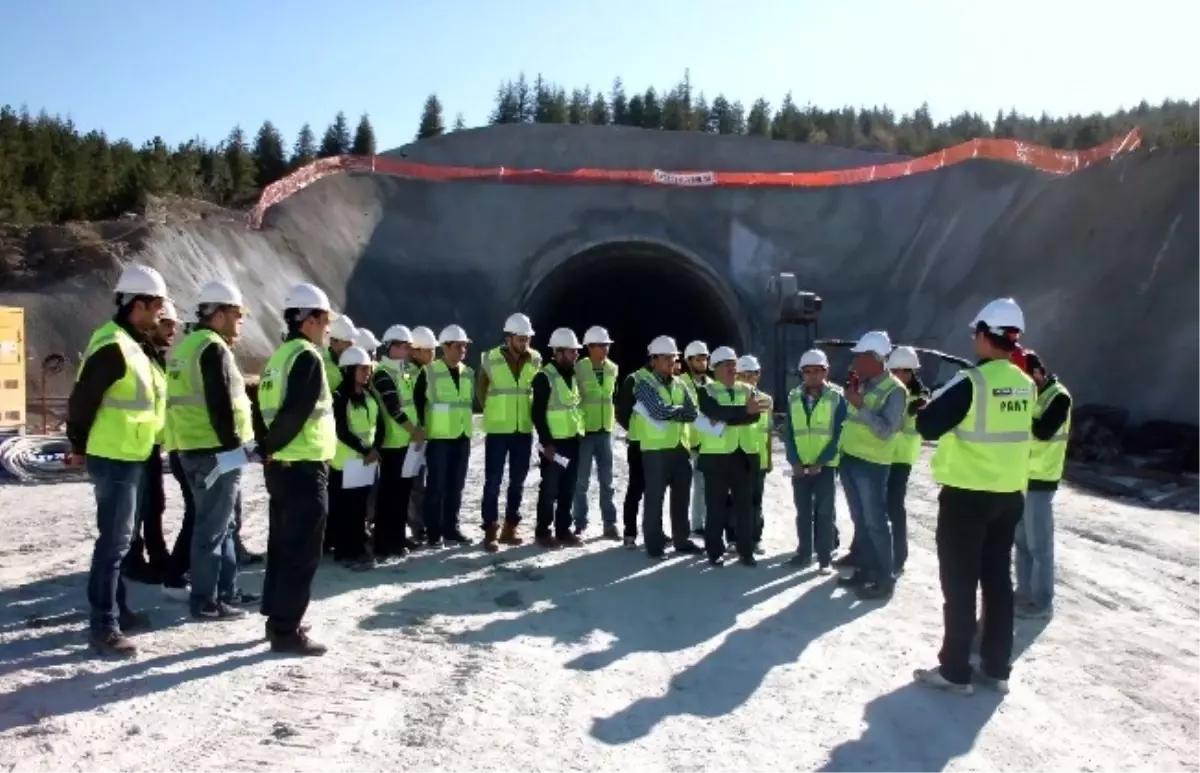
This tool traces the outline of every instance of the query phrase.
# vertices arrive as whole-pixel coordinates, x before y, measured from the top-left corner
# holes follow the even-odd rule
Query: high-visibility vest
[[[829,383],[822,385],[822,390],[810,413],[805,410],[803,385],[795,387],[789,394],[789,414],[791,421],[794,441],[800,464],[807,466],[812,466],[832,441],[835,415],[838,405],[844,401],[843,392],[838,386]],[[841,454],[835,451],[833,458],[824,466],[837,467]]]
[[[894,448],[893,463],[912,465],[919,459],[921,447],[921,438],[916,428],[916,415],[909,415],[908,410],[922,395],[909,393],[907,397],[906,406],[902,427]]]
[[[416,413],[413,409],[413,397],[414,377],[410,375],[411,371],[406,367],[407,363],[384,359],[378,365],[379,370],[390,377],[396,388],[396,392],[401,408],[406,410],[406,416],[414,426],[418,424]],[[382,447],[388,449],[407,448],[411,439],[410,433],[387,412],[380,399],[380,409],[384,411],[385,436]]]
[[[552,439],[561,440],[584,435],[584,418],[581,406],[581,397],[578,383],[573,381],[569,386],[552,362],[541,369],[549,381],[550,394],[546,410],[546,420]]]
[[[841,434],[841,453],[873,463],[890,465],[893,460],[899,433],[894,434],[887,440],[880,440],[859,417],[859,409],[848,403],[846,419]],[[894,376],[888,373],[883,379],[863,394],[863,407],[867,410],[876,411],[880,409],[894,390],[904,388],[903,384]]]
[[[1071,425],[1070,410],[1066,418],[1053,437],[1046,442],[1033,438],[1032,443],[1029,476],[1031,480],[1054,482],[1061,480],[1064,471]],[[1056,381],[1039,394],[1034,411],[1034,418],[1038,418],[1043,414],[1055,397],[1061,394],[1070,396],[1068,390],[1060,382]]]
[[[155,377],[152,363],[138,342],[115,321],[110,320],[95,331],[89,341],[76,376],[77,380],[91,356],[107,345],[116,344],[120,349],[126,365],[124,374],[106,391],[89,432],[86,449],[86,455],[119,461],[143,462],[149,458],[158,435],[165,399],[163,384]]]
[[[765,403],[764,409],[754,424],[752,425],[759,434],[761,441],[759,456],[760,469],[766,470],[770,461],[771,439],[773,416],[773,397],[763,392],[759,391],[756,387],[752,387],[752,397]]]
[[[337,359],[331,350],[327,347],[322,350],[325,372],[325,374],[331,395],[340,386],[342,379],[341,371],[338,365]]]
[[[439,358],[423,369],[426,379],[426,403],[424,407],[425,429],[429,439],[438,440],[470,437],[472,433],[472,408],[474,381],[472,368],[464,364],[459,365],[459,378],[457,388],[448,365]]]
[[[652,372],[648,367],[644,366],[631,374],[628,378],[632,379],[633,404],[636,405],[636,391],[637,382],[642,379],[648,377],[654,377]],[[637,414],[633,412],[629,420],[629,426],[627,434],[627,442],[640,442],[639,433],[639,424],[636,420]]]
[[[615,418],[613,398],[619,369],[616,364],[606,359],[602,365],[600,378],[596,374],[596,369],[590,359],[583,358],[577,361],[575,368],[575,382],[579,389],[581,397],[585,431],[590,432],[604,431],[611,432],[614,426]]]
[[[745,453],[757,458],[760,454],[763,438],[760,430],[754,423],[735,426],[725,425],[722,433],[718,436],[696,430],[699,440],[699,454],[731,454],[740,449]],[[731,389],[721,383],[713,381],[702,387],[721,406],[745,406],[752,395],[753,391],[747,384],[735,382]]]
[[[172,440],[175,450],[186,451],[217,448],[221,445],[208,412],[200,363],[203,353],[212,345],[226,351],[226,356],[231,356],[227,342],[215,331],[203,327],[197,329],[184,338],[168,355],[167,388],[168,423],[171,427]],[[243,442],[253,439],[252,407],[241,372],[235,367],[232,373],[230,393],[236,431]]]
[[[631,421],[632,426],[636,428],[637,438],[643,452],[672,449],[681,445],[684,438],[685,423],[673,421],[663,422],[664,426],[661,430],[636,411]],[[681,406],[685,404],[686,387],[682,378],[674,378],[669,389],[652,371],[646,370],[638,372],[637,377],[648,381],[658,392],[664,403],[669,406]]]
[[[373,395],[367,392],[361,405],[352,400],[347,400],[347,421],[349,430],[368,448],[373,448],[377,430],[380,407]],[[331,464],[332,469],[343,470],[347,461],[351,459],[364,459],[363,455],[339,440]]]
[[[690,422],[683,424],[682,433],[684,443],[689,449],[694,450],[698,449],[701,441],[698,432],[695,428],[693,423]],[[696,382],[693,376],[690,372],[685,372],[676,379],[682,381],[684,386],[689,392],[692,399],[693,403],[698,403],[698,389],[701,388]]]
[[[482,354],[481,366],[488,379],[488,388],[483,408],[485,434],[532,433],[532,379],[542,367],[542,357],[535,351],[530,350],[531,359],[523,364],[518,377],[514,377],[505,354],[505,347],[500,346]]]
[[[167,423],[167,399],[156,400],[156,421],[158,429],[155,438],[155,445],[162,446],[166,443]],[[150,358],[155,395],[165,395],[167,390],[167,383],[166,372],[156,359]]]
[[[322,390],[306,422],[296,437],[283,448],[272,453],[273,460],[293,462],[327,462],[333,459],[337,446],[336,431],[332,409],[332,396],[328,386],[325,359],[315,345],[303,338],[295,338],[284,342],[269,358],[261,376],[258,393],[259,405],[265,427],[271,427],[285,398],[288,378],[298,356],[303,352],[308,352],[317,358],[322,368]]]
[[[1002,493],[1023,491],[1027,488],[1032,442],[1032,423],[1034,412],[1034,386],[1032,380],[1019,368],[1007,360],[993,360],[959,372],[971,384],[973,395],[971,407],[959,425],[939,439],[932,461],[933,477],[939,484],[967,490]]]

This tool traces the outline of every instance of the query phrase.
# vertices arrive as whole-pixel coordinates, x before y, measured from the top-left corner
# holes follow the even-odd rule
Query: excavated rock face
[[[269,211],[261,232],[214,219],[149,228],[140,258],[160,268],[178,296],[186,300],[206,278],[220,274],[240,283],[254,308],[241,351],[260,361],[278,340],[281,299],[294,281],[316,281],[360,324],[379,332],[392,323],[465,326],[479,351],[500,341],[503,317],[519,309],[531,315],[541,343],[556,326],[605,325],[617,342],[612,352],[626,370],[641,363],[649,338],[662,333],[759,354],[772,385],[776,335],[765,282],[780,271],[789,271],[825,301],[818,331],[822,337],[851,338],[869,329],[887,329],[894,340],[971,356],[967,322],[988,299],[1011,294],[1023,304],[1029,324],[1026,340],[1069,385],[1080,403],[1125,405],[1136,422],[1150,417],[1196,422],[1198,215],[1197,150],[1134,152],[1060,179],[1005,163],[976,161],[888,182],[824,189],[746,189],[426,182],[371,175],[341,175],[319,181]],[[582,167],[748,171],[799,171],[879,164],[880,155],[768,140],[617,128],[534,125],[495,127],[456,133],[396,150],[424,163],[566,170]],[[102,273],[46,282],[34,290],[0,292],[0,303],[29,308],[31,360],[53,351],[77,352],[110,304]],[[793,332],[783,360],[793,369],[805,342]]]

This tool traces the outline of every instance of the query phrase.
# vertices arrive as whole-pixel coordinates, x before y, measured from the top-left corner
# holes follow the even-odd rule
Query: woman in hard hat
[[[357,345],[344,350],[339,359],[342,380],[333,397],[333,411],[338,445],[332,461],[329,481],[330,509],[328,531],[332,536],[333,555],[336,561],[357,570],[371,569],[375,563],[367,551],[367,519],[372,485],[351,484],[345,471],[349,464],[378,468],[381,446],[386,436],[386,426],[378,403],[369,388],[373,362],[368,351]]]
[[[907,388],[906,409],[900,437],[895,444],[895,453],[890,469],[887,487],[887,509],[892,534],[893,556],[893,574],[897,577],[903,574],[908,554],[906,496],[911,470],[919,457],[921,448],[921,439],[916,429],[916,414],[928,401],[928,391],[916,373],[921,366],[916,350],[908,346],[897,346],[889,356],[886,365],[891,372]]]

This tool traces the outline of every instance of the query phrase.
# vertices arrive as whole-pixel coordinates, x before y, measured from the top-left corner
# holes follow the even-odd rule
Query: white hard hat
[[[596,326],[591,326],[585,333],[583,341],[584,345],[598,344],[605,345],[614,343],[610,337],[608,332],[604,327]]]
[[[470,341],[465,330],[460,326],[456,324],[451,324],[444,328],[438,338],[438,343],[444,345],[448,343],[460,342],[469,343]]]
[[[391,326],[385,331],[382,342],[386,344],[397,343],[409,343],[413,342],[413,334],[408,327],[400,324],[396,324]]]
[[[187,306],[180,317],[179,322],[185,325],[195,325],[199,322],[197,311],[195,306]]]
[[[323,311],[332,314],[334,313],[326,293],[314,285],[307,283],[303,283],[295,286],[291,289],[286,297],[284,305],[285,309],[299,309]]]
[[[195,301],[197,307],[209,304],[215,304],[225,306],[235,306],[244,309],[244,301],[243,296],[239,289],[231,283],[223,280],[211,280],[202,287]]]
[[[684,352],[685,357],[689,358],[695,356],[706,355],[710,354],[708,348],[705,342],[697,340],[688,344]]]
[[[1014,329],[1024,333],[1025,325],[1023,311],[1013,298],[1002,298],[991,301],[978,313],[970,326],[974,330],[980,322],[987,325],[993,333],[1001,334],[1005,328]]]
[[[904,369],[915,370],[920,368],[920,361],[917,353],[911,346],[898,346],[889,356],[886,363],[886,367],[890,370],[897,370]]]
[[[890,353],[892,346],[890,338],[886,331],[871,331],[866,333],[862,336],[851,350],[853,353],[874,353],[881,357],[885,357]]]
[[[652,341],[648,347],[649,356],[670,355],[678,355],[679,353],[675,340],[668,336],[659,336]]]
[[[721,363],[731,361],[737,362],[737,354],[731,347],[721,346],[716,349],[710,356],[710,365],[715,366]]]
[[[366,328],[360,328],[352,340],[355,346],[360,347],[368,351],[373,351],[379,347],[381,343],[375,336],[372,331]]]
[[[412,330],[412,346],[421,349],[431,350],[436,349],[438,342],[437,338],[433,331],[429,327],[423,326],[418,326]]]
[[[348,316],[342,315],[332,322],[329,328],[329,338],[344,341],[353,342],[358,332],[352,320]]]
[[[534,331],[529,317],[522,313],[514,313],[506,319],[503,330],[506,334],[522,336],[534,336]]]
[[[826,353],[819,349],[812,349],[805,352],[800,359],[799,366],[802,369],[809,366],[828,368],[829,362]]]
[[[754,355],[742,355],[737,362],[737,372],[742,373],[746,373],[761,372],[761,367],[759,361]]]
[[[175,305],[168,299],[164,299],[164,300],[159,317],[160,320],[165,320],[174,321],[178,323],[180,319],[176,311]]]
[[[553,331],[549,339],[549,346],[553,349],[579,349],[581,346],[572,329],[567,328],[559,328]]]
[[[352,367],[364,365],[372,365],[372,360],[370,354],[364,349],[358,346],[351,346],[342,352],[339,358],[338,364],[340,368]]]
[[[113,291],[118,294],[164,298],[167,298],[167,289],[164,279],[157,270],[148,266],[137,264],[133,264],[124,268]]]

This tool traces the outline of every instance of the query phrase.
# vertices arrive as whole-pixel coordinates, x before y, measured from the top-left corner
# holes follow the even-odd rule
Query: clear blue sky
[[[382,150],[411,141],[425,95],[436,90],[445,106],[447,125],[460,111],[470,126],[485,123],[499,82],[523,71],[571,86],[608,87],[619,74],[629,90],[670,87],[690,67],[693,83],[711,99],[718,91],[748,103],[763,94],[776,106],[789,89],[801,105],[887,104],[902,113],[928,100],[937,119],[968,109],[992,118],[999,107],[1058,114],[1113,110],[1139,101],[1200,97],[1200,71],[1196,59],[1200,4],[1197,0],[1040,0],[598,0],[353,0],[347,3],[322,0],[0,0],[0,102],[71,116],[81,129],[98,128],[139,143],[157,134],[173,144],[197,136],[218,141],[237,123],[251,133],[269,117],[291,142],[305,120],[320,134],[340,108],[354,121],[369,112]]]

